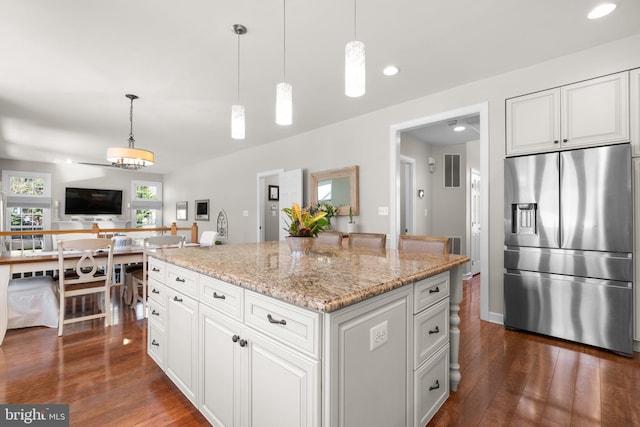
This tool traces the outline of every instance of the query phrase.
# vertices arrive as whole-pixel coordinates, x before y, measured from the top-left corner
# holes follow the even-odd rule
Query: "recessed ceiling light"
[[[605,16],[609,14],[616,9],[616,4],[612,3],[604,3],[597,6],[589,12],[588,16],[587,14],[588,19],[597,19]]]
[[[384,68],[383,73],[386,76],[391,76],[395,75],[399,72],[399,68],[395,66],[391,65]]]

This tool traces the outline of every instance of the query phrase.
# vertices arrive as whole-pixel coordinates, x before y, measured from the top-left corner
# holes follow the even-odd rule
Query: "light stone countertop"
[[[436,274],[468,262],[467,256],[400,252],[394,249],[351,249],[330,247],[316,244],[309,255],[292,255],[286,242],[267,242],[204,247],[188,247],[157,252],[151,256],[168,262],[302,307],[321,312],[330,312],[371,297]]]

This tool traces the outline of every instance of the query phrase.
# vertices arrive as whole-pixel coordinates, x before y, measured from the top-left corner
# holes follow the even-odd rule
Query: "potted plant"
[[[325,218],[326,218],[328,224],[327,228],[331,229],[331,217],[338,215],[340,210],[340,206],[335,206],[328,202],[320,201],[315,207],[311,206],[309,211],[311,215],[315,215],[319,212],[325,212],[326,214]]]
[[[287,239],[292,253],[299,253],[308,254],[312,247],[318,234],[328,227],[328,222],[325,217],[328,213],[320,211],[312,214],[309,207],[303,209],[295,202],[291,208],[283,208],[282,211],[286,214],[289,219],[289,223],[283,229],[289,233]]]
[[[348,233],[353,233],[357,232],[357,226],[354,220],[353,219],[352,207],[350,205],[349,210],[349,221],[347,227]]]

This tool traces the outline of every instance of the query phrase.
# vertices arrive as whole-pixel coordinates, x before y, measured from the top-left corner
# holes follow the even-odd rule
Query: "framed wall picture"
[[[177,202],[176,205],[176,220],[187,220],[188,218],[188,204],[187,200],[182,202]]]
[[[195,200],[195,220],[209,221],[209,199],[205,199],[201,200]]]
[[[278,201],[279,199],[279,186],[273,185],[268,185],[268,200],[273,201]]]

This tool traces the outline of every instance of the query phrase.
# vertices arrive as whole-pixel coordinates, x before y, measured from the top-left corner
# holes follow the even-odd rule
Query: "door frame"
[[[257,222],[257,233],[256,242],[264,242],[265,236],[265,216],[264,207],[266,191],[267,191],[266,184],[266,177],[273,176],[280,176],[280,174],[284,172],[284,169],[279,169],[275,170],[267,171],[257,173],[257,216],[256,214]]]
[[[414,128],[463,116],[478,114],[480,118],[480,171],[482,180],[486,182],[489,170],[489,103],[486,101],[481,103],[439,113],[396,124],[390,126],[390,188],[389,195],[390,247],[397,247],[397,242],[400,229],[400,199],[399,195],[400,179],[400,160],[401,132]],[[489,243],[488,239],[489,231],[488,221],[489,217],[489,190],[481,192],[481,230],[482,230],[480,247],[481,257],[481,293],[480,316],[481,320],[494,321],[490,318],[489,307]]]
[[[407,164],[411,169],[411,176],[407,186],[409,188],[402,189],[409,197],[405,197],[405,211],[410,215],[406,215],[408,220],[405,225],[408,225],[408,234],[415,234],[416,224],[415,202],[416,192],[416,159],[406,156],[400,155],[400,164]],[[400,230],[401,235],[404,230]]]
[[[473,228],[471,222],[473,218],[474,199],[473,194],[474,190],[472,187],[473,179],[474,175],[478,175],[480,184],[479,189],[480,197],[482,197],[482,176],[480,171],[474,168],[470,168],[469,173],[468,185],[469,197],[467,225],[468,229],[467,250],[470,259],[473,260]],[[481,273],[482,262],[477,267],[477,272]],[[473,267],[470,267],[470,273],[475,274]],[[482,238],[482,228],[480,225],[480,235]],[[478,213],[481,217],[481,212]],[[480,253],[480,259],[482,258]]]

